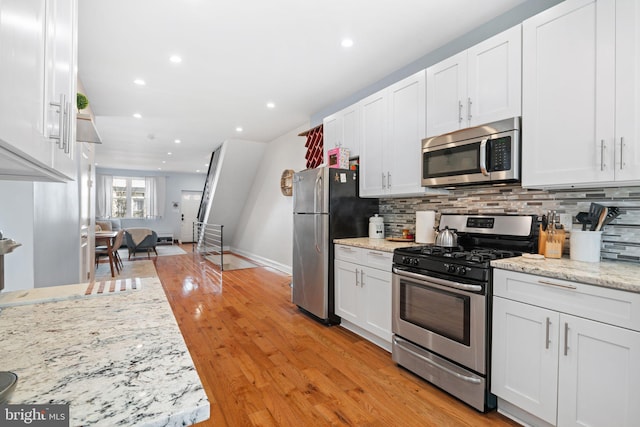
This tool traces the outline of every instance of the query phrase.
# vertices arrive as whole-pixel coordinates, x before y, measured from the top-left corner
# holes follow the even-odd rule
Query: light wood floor
[[[192,254],[158,257],[154,261],[162,283],[211,404],[211,418],[201,426],[433,426],[512,426],[517,425],[498,413],[481,414],[394,364],[389,353],[338,326],[326,327],[306,317],[290,301],[290,277],[273,269],[262,267],[224,272],[222,284],[219,275],[211,265]]]

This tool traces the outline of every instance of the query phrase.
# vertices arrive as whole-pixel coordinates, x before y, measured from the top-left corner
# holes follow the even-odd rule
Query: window
[[[114,175],[112,185],[112,194],[111,217],[116,218],[143,218],[147,217],[147,211],[145,201],[145,197],[146,187],[145,178],[127,177],[115,177]]]
[[[133,218],[148,219],[163,218],[165,207],[166,177],[162,176],[130,177],[96,174],[96,217],[101,218]]]

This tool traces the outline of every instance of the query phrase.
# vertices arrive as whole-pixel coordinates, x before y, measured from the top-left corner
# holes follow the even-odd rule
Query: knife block
[[[556,229],[551,233],[542,230],[540,225],[538,247],[538,253],[545,256],[545,258],[561,258],[562,256],[564,243],[566,238],[565,230],[561,229]]]

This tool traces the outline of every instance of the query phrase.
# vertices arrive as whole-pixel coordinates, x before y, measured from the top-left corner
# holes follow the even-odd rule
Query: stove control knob
[[[416,266],[420,263],[419,262],[418,258],[413,258],[411,263]]]
[[[466,268],[464,266],[460,266],[459,268],[458,266],[457,273],[461,275],[465,275],[467,272]]]
[[[447,271],[450,273],[455,273],[457,269],[455,265],[448,265],[447,267]]]

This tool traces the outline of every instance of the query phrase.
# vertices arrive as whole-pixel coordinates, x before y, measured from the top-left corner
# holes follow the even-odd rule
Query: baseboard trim
[[[236,254],[243,256],[259,263],[275,269],[287,274],[292,275],[292,267],[269,259],[234,247],[231,247],[230,251]]]

